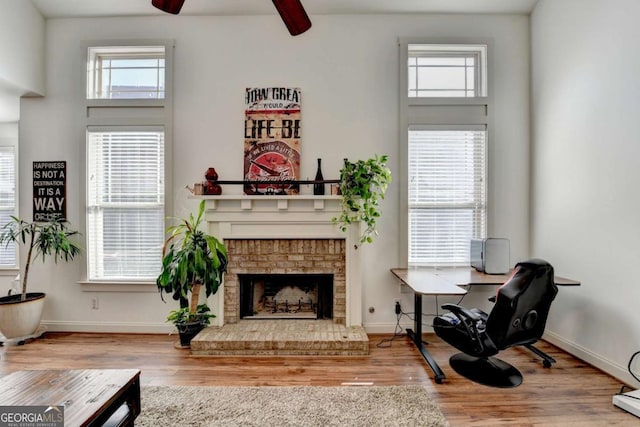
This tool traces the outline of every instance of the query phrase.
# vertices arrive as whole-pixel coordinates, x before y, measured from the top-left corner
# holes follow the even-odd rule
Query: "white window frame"
[[[117,130],[125,128],[164,128],[165,162],[164,169],[165,177],[164,181],[165,215],[173,211],[172,188],[172,177],[173,103],[173,84],[174,40],[99,40],[83,43],[83,65],[87,67],[82,94],[82,103],[85,113],[82,135],[87,135],[88,129]],[[165,46],[165,98],[147,99],[95,99],[87,98],[87,93],[90,62],[89,47],[112,47]],[[150,292],[155,291],[155,280],[140,281],[134,278],[125,278],[114,280],[88,280],[88,274],[89,257],[84,265],[82,285],[85,291],[143,291]],[[87,153],[87,136],[82,141],[82,149],[84,153],[82,169],[84,173],[81,190],[84,197],[84,206],[87,207]],[[87,240],[87,214],[82,216],[82,227]]]
[[[462,96],[450,97],[442,96],[438,97],[434,96],[412,96],[407,87],[407,96],[410,98],[423,98],[449,99],[482,98],[486,97],[488,92],[487,69],[487,45],[482,43],[478,44],[439,44],[409,43],[407,47],[408,51],[411,52],[408,56],[412,58],[470,58],[474,58],[475,62],[473,67],[464,66],[465,70],[465,86],[469,80],[466,77],[467,68],[473,68],[474,72],[474,83],[473,96]],[[419,80],[418,71],[421,66],[416,63],[416,80]],[[434,68],[438,66],[424,66],[424,68]],[[408,69],[413,67],[407,63]],[[446,65],[447,69],[452,65]],[[417,87],[416,91],[421,90]],[[460,90],[458,89],[449,89],[452,90]]]
[[[113,101],[119,99],[153,100],[158,99],[164,99],[166,91],[162,90],[163,96],[159,96],[142,98],[125,98],[95,97],[91,95],[101,93],[102,86],[101,81],[102,74],[100,73],[102,60],[107,59],[139,59],[164,60],[166,53],[166,47],[163,45],[154,45],[134,47],[128,46],[112,46],[101,47],[89,46],[87,54],[87,83],[86,87],[87,95],[87,99],[98,100],[106,100]],[[158,63],[158,67],[145,67],[156,71],[157,74],[165,72],[165,66],[160,67]],[[155,92],[160,94],[160,88],[158,85]],[[110,76],[112,76],[114,68],[110,67]],[[160,83],[160,76],[156,75],[157,82]]]
[[[487,131],[486,147],[487,153],[487,182],[490,182],[489,176],[490,172],[490,151],[493,123],[492,69],[493,51],[493,40],[484,38],[399,38],[400,55],[399,122],[399,136],[400,146],[399,150],[400,166],[399,176],[400,188],[400,250],[399,257],[401,265],[409,266],[409,250],[408,163],[408,143],[409,129],[424,126],[448,126],[452,129],[468,126],[484,126]],[[468,97],[409,97],[408,73],[409,46],[414,44],[433,45],[442,45],[445,51],[451,46],[486,45],[486,72],[483,77],[486,81],[486,96]],[[490,234],[489,208],[490,188],[487,188],[487,233]]]

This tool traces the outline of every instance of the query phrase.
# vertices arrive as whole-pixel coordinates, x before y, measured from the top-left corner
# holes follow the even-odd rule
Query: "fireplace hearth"
[[[240,289],[240,319],[331,319],[333,315],[333,274],[238,274]]]

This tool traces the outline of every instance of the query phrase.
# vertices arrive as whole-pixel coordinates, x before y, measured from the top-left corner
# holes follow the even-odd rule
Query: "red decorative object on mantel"
[[[210,181],[208,180],[204,182],[204,194],[207,195],[219,195],[223,192],[221,186],[214,181]]]
[[[215,169],[216,168],[211,167],[210,169],[209,167],[205,173],[205,179],[207,179],[209,181],[217,181],[219,176],[218,175]]]
[[[205,177],[206,181],[203,184],[203,191],[205,195],[220,195],[222,192],[222,188],[217,182],[219,177],[214,167],[209,167],[205,172]]]

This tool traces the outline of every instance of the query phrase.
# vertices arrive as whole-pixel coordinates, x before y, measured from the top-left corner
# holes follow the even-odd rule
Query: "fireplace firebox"
[[[240,318],[251,319],[333,319],[333,274],[238,274],[239,283],[240,311]]]

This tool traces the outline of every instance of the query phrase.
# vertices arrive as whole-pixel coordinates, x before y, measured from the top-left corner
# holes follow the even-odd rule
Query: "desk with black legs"
[[[468,292],[460,286],[487,285],[500,285],[507,281],[510,274],[500,275],[492,275],[479,272],[470,267],[452,267],[448,268],[392,268],[391,273],[414,292],[414,330],[407,328],[407,334],[416,346],[434,373],[436,383],[441,384],[445,374],[427,350],[422,339],[422,296],[462,296]],[[555,285],[568,286],[579,286],[580,282],[555,276]],[[540,350],[533,348],[529,348],[534,352]]]

